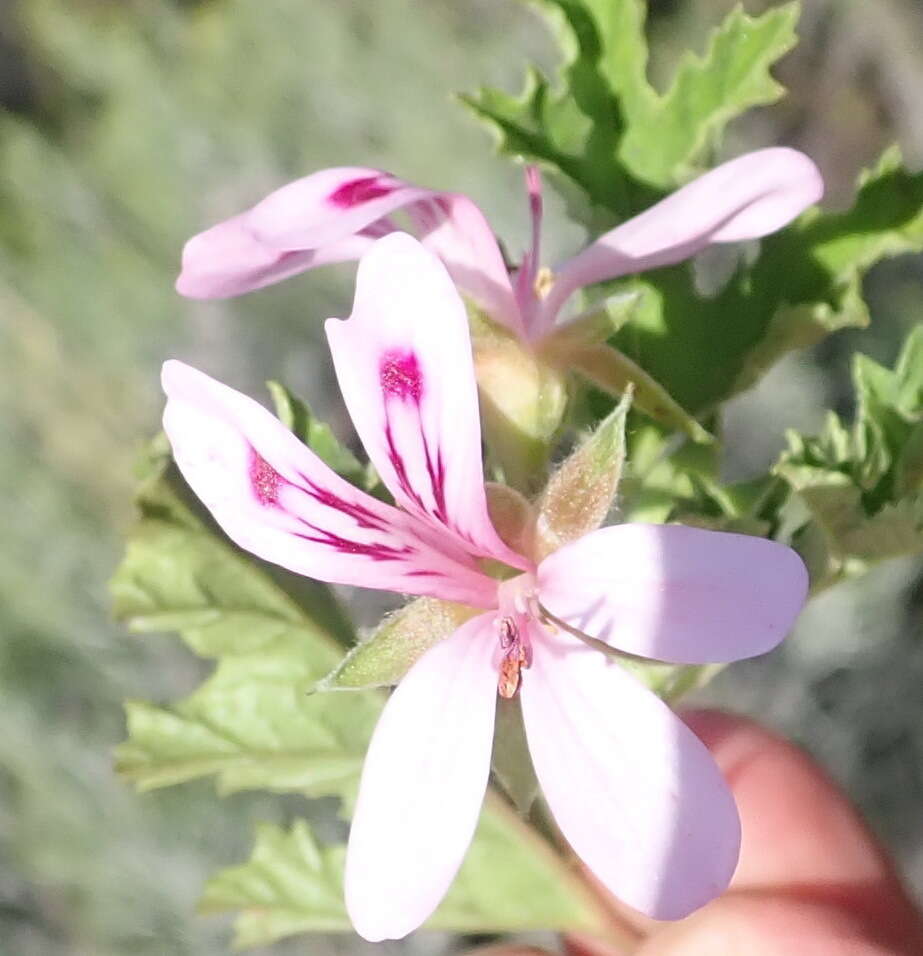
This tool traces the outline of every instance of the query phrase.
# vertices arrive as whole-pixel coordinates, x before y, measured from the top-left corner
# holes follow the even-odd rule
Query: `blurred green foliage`
[[[244,206],[280,182],[319,166],[351,162],[389,167],[411,179],[467,191],[480,201],[504,236],[524,236],[515,172],[488,157],[482,135],[446,104],[449,92],[489,83],[512,89],[530,52],[551,66],[551,48],[537,22],[513,3],[378,1],[306,4],[297,0],[213,0],[207,3],[29,0],[16,6],[7,32],[18,41],[18,65],[0,122],[0,295],[3,335],[0,404],[6,446],[0,514],[6,540],[0,562],[3,631],[0,676],[6,722],[0,749],[0,940],[9,953],[202,953],[227,951],[225,928],[192,916],[192,905],[210,869],[245,858],[255,818],[285,825],[303,812],[302,800],[238,795],[219,804],[203,783],[139,798],[113,778],[109,749],[123,737],[122,697],[174,698],[198,684],[204,668],[183,650],[157,637],[127,637],[109,624],[105,582],[120,553],[139,438],[156,426],[156,369],[163,356],[180,355],[251,392],[270,374],[291,382],[326,416],[332,404],[328,366],[311,348],[322,317],[342,311],[349,299],[347,283],[317,275],[229,304],[192,305],[178,301],[171,288],[181,242],[192,232]],[[824,596],[795,639],[770,661],[727,673],[714,693],[761,713],[819,751],[902,851],[904,863],[922,887],[918,718],[920,701],[919,605],[905,600],[917,570],[905,562]],[[794,91],[789,103],[770,113],[758,111],[727,132],[732,147],[786,139],[815,154],[844,205],[858,167],[873,163],[897,130],[909,155],[923,157],[923,133],[912,106],[923,87],[923,68],[905,50],[922,31],[910,18],[914,2],[882,2],[872,24],[857,4],[815,0],[805,3],[804,46],[783,62],[781,77]],[[866,339],[846,335],[783,367],[728,412],[725,433],[738,452],[724,467],[729,478],[763,472],[781,445],[784,425],[817,432],[825,403],[852,414],[845,356],[858,346],[892,366],[903,329],[923,319],[919,261],[904,259],[874,275],[865,288],[876,320]],[[725,0],[689,0],[655,4],[653,77],[671,76],[678,51],[691,43],[704,50],[703,30],[730,9]],[[350,943],[315,941],[311,953],[353,952]],[[766,78],[755,82],[750,102],[770,99]],[[888,703],[879,699],[883,680],[894,690]],[[561,228],[559,243],[573,242],[575,231]],[[752,3],[751,16],[780,4]]]

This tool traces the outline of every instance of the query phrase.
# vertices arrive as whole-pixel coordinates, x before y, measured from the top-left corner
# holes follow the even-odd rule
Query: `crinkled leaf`
[[[541,0],[563,49],[565,63],[556,89],[534,72],[520,98],[487,89],[465,101],[501,133],[501,150],[514,157],[538,160],[557,172],[567,194],[582,193],[583,204],[572,204],[595,230],[638,213],[690,175],[691,167],[730,119],[752,105],[774,101],[781,92],[768,69],[793,43],[797,4],[782,4],[753,19],[736,8],[714,35],[704,58],[685,58],[663,97],[654,91],[646,79],[645,4],[639,0]],[[904,171],[895,148],[862,181],[854,208],[839,214],[808,213],[794,226],[764,240],[757,260],[740,266],[725,287],[714,297],[699,296],[688,264],[662,270],[620,285],[646,293],[631,321],[611,342],[647,374],[689,415],[697,417],[754,383],[786,352],[815,343],[832,331],[869,322],[860,287],[862,273],[883,258],[923,248],[923,175]],[[708,356],[708,373],[703,375],[703,356]]]
[[[268,944],[282,938],[304,932],[345,932],[351,928],[344,907],[342,885],[345,850],[343,846],[324,847],[318,844],[306,822],[298,820],[287,831],[275,825],[264,824],[257,828],[253,853],[248,863],[223,869],[208,880],[199,905],[200,911],[207,914],[240,911],[235,922],[235,947],[242,948]]]
[[[614,343],[664,386],[681,406],[696,416],[750,386],[787,351],[813,344],[837,329],[866,326],[870,317],[861,296],[861,277],[868,268],[884,258],[923,249],[923,174],[910,174],[902,167],[899,152],[892,148],[873,171],[863,176],[854,206],[845,213],[823,214],[814,209],[789,228],[762,241],[760,256],[752,266],[741,266],[726,287],[712,299],[698,297],[689,266],[679,266],[632,280],[632,284],[647,291],[632,322],[613,338]],[[703,356],[707,356],[707,374],[703,374]]]
[[[783,93],[783,88],[771,77],[770,68],[797,43],[795,29],[799,16],[799,3],[788,3],[771,8],[759,16],[749,17],[739,5],[712,34],[706,53],[700,58],[688,52],[679,65],[675,78],[664,96],[653,98],[649,110],[637,113],[620,145],[619,156],[629,170],[647,182],[666,188],[690,172],[690,168],[709,145],[717,140],[730,121],[750,108],[775,102]]]
[[[641,198],[650,198],[650,189],[668,189],[680,180],[731,119],[755,105],[774,102],[782,90],[769,74],[770,67],[794,45],[798,6],[790,3],[753,18],[736,8],[713,35],[704,57],[685,57],[663,96],[657,93],[646,79],[647,44],[644,32],[646,6],[643,0],[542,0],[536,4],[546,14],[564,54],[564,66],[554,87],[535,69],[528,74],[524,91],[516,98],[488,87],[463,100],[497,131],[502,153],[541,162],[584,189],[592,203],[627,217]]]
[[[312,695],[308,691],[339,661],[350,631],[326,587],[268,566],[242,553],[186,502],[182,481],[165,456],[153,455],[138,499],[142,516],[129,539],[127,553],[111,584],[116,614],[137,634],[175,629],[198,655],[220,659],[211,677],[190,696],[168,709],[134,701],[128,704],[129,738],[117,750],[118,770],[144,790],[216,773],[221,792],[255,788],[348,796],[352,793],[370,732],[381,704],[374,698]]]
[[[564,931],[599,931],[602,927],[598,907],[587,890],[535,832],[498,799],[488,798],[471,849],[447,897],[424,927],[457,933],[522,931],[530,929],[554,929]],[[274,826],[260,827],[251,861],[219,872],[206,886],[201,907],[206,913],[241,911],[236,921],[236,947],[264,945],[301,932],[352,931],[342,902],[342,873],[345,847],[320,847],[306,823],[299,821],[288,832]]]
[[[846,428],[836,414],[830,413],[823,433],[811,439],[793,432],[788,435],[789,446],[774,471],[789,484],[795,498],[786,516],[789,532],[808,560],[815,587],[823,586],[844,575],[861,572],[873,561],[923,550],[923,471],[920,464],[923,441],[923,327],[917,327],[910,335],[893,371],[860,354],[854,359],[853,378],[857,393],[857,416],[851,428]]]

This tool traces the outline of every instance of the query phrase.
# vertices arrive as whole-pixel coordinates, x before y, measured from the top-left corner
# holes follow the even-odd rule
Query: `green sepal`
[[[618,491],[625,459],[625,423],[632,400],[632,389],[629,385],[618,405],[590,436],[562,463],[550,478],[536,505],[536,559],[540,560],[567,543],[577,539],[601,526],[609,513]]]
[[[433,598],[422,597],[387,615],[367,639],[352,648],[334,670],[315,685],[317,691],[362,690],[396,685],[427,650],[448,636],[476,613],[473,609]]]

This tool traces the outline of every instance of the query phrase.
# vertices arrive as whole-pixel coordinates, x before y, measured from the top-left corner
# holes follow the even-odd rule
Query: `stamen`
[[[536,605],[538,609],[538,618],[545,624],[559,629],[569,634],[588,646],[599,651],[608,657],[617,660],[632,660],[644,663],[650,663],[654,658],[644,657],[619,650],[599,639],[586,634],[578,629],[573,627],[554,615],[546,608],[536,601]]]
[[[530,258],[532,270],[537,270],[540,259],[541,228],[543,213],[543,208],[541,174],[537,166],[529,165],[525,169],[526,186],[529,200],[531,224],[532,228]]]
[[[498,684],[498,694],[505,699],[510,699],[514,697],[521,685],[521,667],[526,666],[524,651],[520,646],[509,652],[500,665]]]
[[[533,287],[536,297],[540,300],[546,299],[554,283],[554,275],[551,269],[547,267],[542,267],[537,271],[533,285]]]
[[[506,615],[495,620],[495,628],[501,648],[506,652],[499,665],[498,684],[498,694],[505,699],[513,698],[520,687],[522,678],[521,671],[530,667],[532,662],[532,649],[530,643],[518,626],[514,617]]]
[[[507,616],[496,620],[495,626],[498,633],[498,637],[501,648],[508,650],[517,639],[517,631],[514,620]]]

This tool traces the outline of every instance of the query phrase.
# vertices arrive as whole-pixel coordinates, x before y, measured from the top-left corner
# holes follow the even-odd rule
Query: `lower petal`
[[[725,891],[738,861],[740,822],[733,799],[717,767],[704,745],[661,700],[636,681],[615,662],[565,635],[535,634],[533,667],[524,674],[521,693],[527,737],[536,773],[551,811],[566,840],[598,880],[617,898],[654,919],[680,919]]]
[[[428,918],[447,891],[465,855],[476,826],[488,779],[493,732],[497,677],[492,655],[496,645],[491,613],[472,619],[428,652],[411,668],[388,702],[379,721],[366,758],[347,853],[345,880],[346,907],[358,934],[371,941],[403,938]]]

